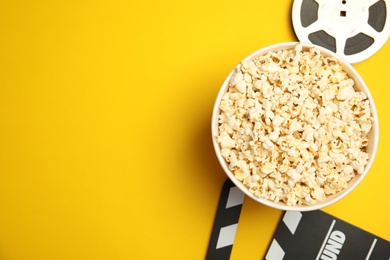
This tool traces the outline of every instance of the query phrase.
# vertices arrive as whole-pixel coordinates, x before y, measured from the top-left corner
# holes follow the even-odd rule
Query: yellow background
[[[175,1],[9,1],[1,0],[0,5],[0,260],[49,259],[201,259],[205,257],[222,185],[226,177],[218,164],[211,144],[210,123],[212,107],[220,85],[237,62],[253,51],[270,44],[296,40],[291,23],[292,1],[231,1]],[[390,181],[388,150],[390,146],[390,117],[388,113],[390,41],[374,56],[354,66],[371,89],[379,113],[381,137],[377,157],[372,169],[359,187],[344,199],[323,210],[390,241],[389,185]],[[259,259],[264,256],[282,213],[258,204],[245,198],[231,259]]]

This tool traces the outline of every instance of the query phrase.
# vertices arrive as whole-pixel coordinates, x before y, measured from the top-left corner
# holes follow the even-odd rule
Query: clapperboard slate
[[[301,212],[290,211],[285,212],[278,226],[265,257],[266,260],[313,259],[327,260],[332,259],[350,260],[371,259],[373,260],[390,259],[390,242],[385,240],[320,210],[315,211]]]
[[[306,212],[288,211],[284,213],[273,237],[264,259],[269,260],[331,260],[335,259],[342,260],[358,260],[362,259],[367,260],[390,260],[390,242],[383,239],[353,225],[326,213],[320,210]],[[243,202],[245,195],[228,178],[224,184],[222,189],[208,250],[206,257],[207,260],[225,260],[230,259]]]

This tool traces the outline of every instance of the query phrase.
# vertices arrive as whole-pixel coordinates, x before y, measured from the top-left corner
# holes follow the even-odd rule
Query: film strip
[[[390,34],[390,26],[388,17],[389,3],[385,0],[294,0],[292,12],[292,21],[294,29],[299,41],[315,44],[326,48],[334,52],[352,64],[362,61],[376,53],[386,42]]]
[[[224,183],[221,193],[217,211],[206,257],[207,260],[228,260],[230,257],[234,241],[242,206],[244,200],[245,194],[236,187],[230,179],[227,179]]]

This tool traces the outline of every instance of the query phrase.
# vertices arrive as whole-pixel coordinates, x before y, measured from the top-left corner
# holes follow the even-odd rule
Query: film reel
[[[390,26],[387,14],[389,5],[386,0],[294,0],[292,11],[292,20],[294,29],[299,41],[303,42],[312,43],[326,48],[334,52],[352,64],[357,63],[366,59],[378,51],[386,42],[390,34]]]

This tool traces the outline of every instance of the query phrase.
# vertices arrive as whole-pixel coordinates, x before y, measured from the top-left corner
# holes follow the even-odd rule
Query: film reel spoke
[[[380,33],[378,32],[372,27],[368,24],[366,24],[361,27],[362,28],[360,32],[375,39],[376,38],[380,37]]]
[[[313,23],[307,27],[302,29],[307,36],[309,36],[309,35],[318,31],[320,31],[324,29],[324,24],[319,21],[317,21]]]
[[[340,55],[340,54],[344,53],[344,51],[346,47],[347,38],[345,37],[342,38],[340,37],[336,39],[336,53]]]

